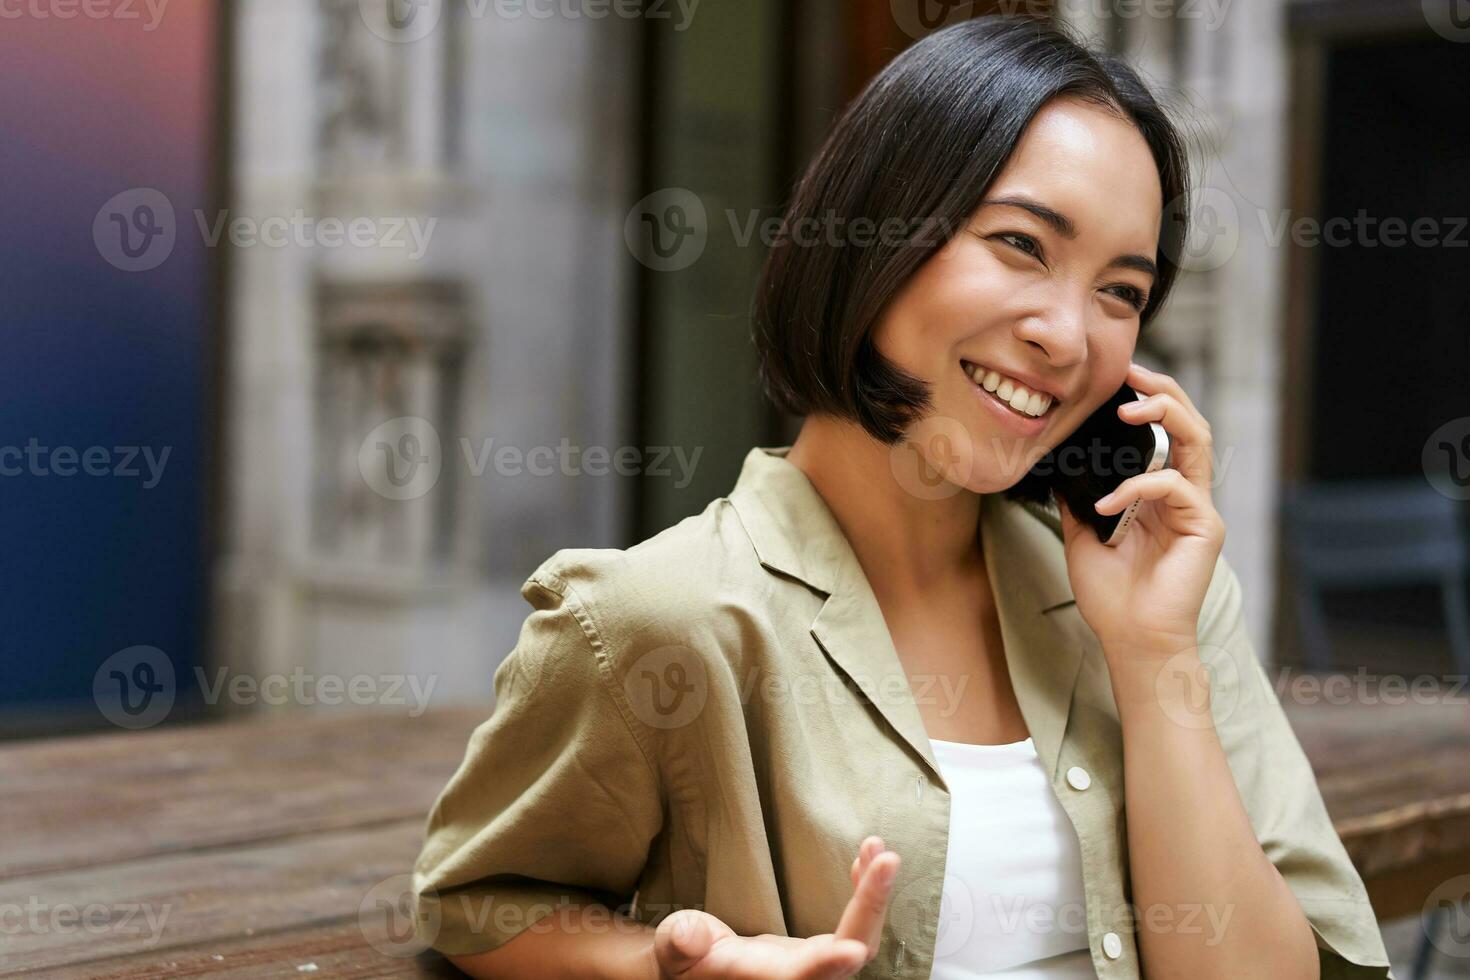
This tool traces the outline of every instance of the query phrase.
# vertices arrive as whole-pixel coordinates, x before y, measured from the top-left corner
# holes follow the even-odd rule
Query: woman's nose
[[[1063,366],[1083,360],[1086,353],[1086,317],[1085,300],[1068,291],[1054,294],[1018,323],[1015,331],[1018,338],[1041,349],[1052,366]]]

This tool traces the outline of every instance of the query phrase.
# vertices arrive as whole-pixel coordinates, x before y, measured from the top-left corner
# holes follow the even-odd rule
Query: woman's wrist
[[[1153,641],[1149,645],[1104,646],[1115,702],[1122,716],[1144,709],[1162,709],[1171,719],[1184,712],[1187,718],[1196,718],[1208,704],[1211,686],[1207,665],[1200,659],[1198,646],[1180,637],[1175,643]]]

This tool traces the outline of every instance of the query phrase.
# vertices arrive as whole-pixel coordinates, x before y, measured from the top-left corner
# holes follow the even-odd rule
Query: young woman
[[[732,493],[630,550],[564,550],[546,561],[522,589],[534,610],[494,680],[499,701],[432,811],[415,879],[421,937],[474,976],[663,978],[1004,977],[1387,977],[1387,960],[1366,893],[1327,817],[1310,768],[1267,684],[1242,622],[1241,586],[1221,554],[1225,528],[1212,502],[1211,427],[1175,380],[1131,363],[1137,341],[1176,279],[1187,161],[1166,116],[1130,69],[1032,21],[987,17],[940,31],[898,57],[845,111],[793,197],[786,238],[773,248],[757,294],[756,335],[769,395],[805,421],[792,447],[751,450]],[[1142,497],[1138,519],[1119,548],[1107,548],[1065,508],[1025,500],[1035,466],[1126,381],[1148,397],[1119,414],[1169,430],[1175,467],[1130,479],[1098,509],[1111,514]]]

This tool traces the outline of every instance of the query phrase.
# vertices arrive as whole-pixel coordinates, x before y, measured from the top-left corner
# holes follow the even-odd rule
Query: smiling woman
[[[970,977],[1385,977],[1388,964],[1365,891],[1330,823],[1307,761],[1273,698],[1243,622],[1240,584],[1220,553],[1225,528],[1210,499],[1210,427],[1179,384],[1131,363],[1139,333],[1157,314],[1177,275],[1186,161],[1170,123],[1133,71],[1034,21],[984,17],[940,31],[898,57],[844,112],[795,192],[785,227],[907,227],[916,234],[861,242],[790,236],[772,247],[756,298],[756,341],[769,396],[805,421],[793,446],[751,450],[730,496],[629,550],[563,550],[544,563],[522,589],[535,610],[495,679],[499,702],[432,812],[414,884],[423,936],[475,975],[662,978]],[[1164,427],[1181,465],[1125,480],[1099,510],[1141,503],[1131,534],[1107,548],[1066,509],[1017,497],[1033,454],[1060,445],[1126,382],[1147,397],[1119,410],[1125,422]]]

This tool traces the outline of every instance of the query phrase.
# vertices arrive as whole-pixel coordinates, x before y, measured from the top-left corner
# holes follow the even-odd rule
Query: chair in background
[[[1467,606],[1464,578],[1470,555],[1460,513],[1461,503],[1438,492],[1421,478],[1289,483],[1283,488],[1282,515],[1288,562],[1293,571],[1294,599],[1308,665],[1315,670],[1330,667],[1332,658],[1322,594],[1329,589],[1369,588],[1438,583],[1456,671],[1470,674],[1470,610]]]

